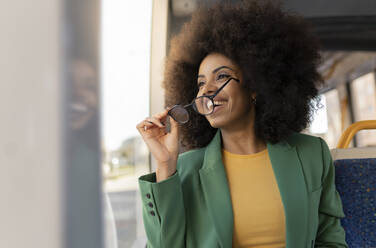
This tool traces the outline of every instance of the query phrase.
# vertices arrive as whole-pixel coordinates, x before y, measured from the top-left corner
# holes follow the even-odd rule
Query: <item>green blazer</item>
[[[155,173],[144,175],[139,178],[139,186],[142,200],[144,225],[148,241],[147,247],[180,248],[206,248],[217,247],[228,248],[232,247],[233,230],[233,212],[228,184],[221,154],[221,133],[219,128],[216,134],[210,143],[204,148],[196,149],[180,154],[177,163],[177,172],[166,180],[156,183],[156,177]],[[284,208],[286,221],[286,248],[336,247],[347,247],[345,240],[345,233],[340,223],[340,218],[344,217],[341,200],[334,183],[334,168],[328,146],[321,138],[299,133],[294,133],[284,140],[276,144],[267,143],[267,148],[280,193]]]

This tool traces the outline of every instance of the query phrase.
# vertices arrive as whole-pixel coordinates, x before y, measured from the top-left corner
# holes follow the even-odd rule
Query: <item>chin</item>
[[[224,125],[225,127],[227,123],[228,125],[227,121],[217,117],[218,118],[207,118],[208,121],[213,128],[222,128]]]

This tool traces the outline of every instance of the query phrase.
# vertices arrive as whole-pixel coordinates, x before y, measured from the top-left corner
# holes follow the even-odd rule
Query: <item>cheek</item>
[[[248,98],[244,95],[240,95],[239,93],[238,97],[232,98],[231,99],[229,102],[229,112],[232,113],[239,113],[244,114],[250,107],[250,102],[248,102]]]
[[[232,113],[233,111],[233,102],[234,101],[230,100],[228,106],[229,112]]]

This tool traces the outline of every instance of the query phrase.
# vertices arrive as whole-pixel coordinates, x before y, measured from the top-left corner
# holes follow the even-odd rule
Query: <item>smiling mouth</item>
[[[74,102],[70,104],[71,111],[72,110],[76,112],[83,113],[88,111],[88,109],[87,105],[83,104],[85,103],[78,102]]]
[[[214,101],[214,107],[221,106],[225,104],[226,104],[227,101]]]
[[[214,107],[213,113],[215,114],[218,110],[225,106],[226,102],[220,101],[222,102],[215,102]]]

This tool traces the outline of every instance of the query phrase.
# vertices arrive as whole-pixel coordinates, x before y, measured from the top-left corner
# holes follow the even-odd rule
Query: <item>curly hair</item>
[[[196,84],[199,67],[202,60],[210,53],[221,53],[236,63],[242,71],[246,89],[257,94],[257,102],[255,112],[255,134],[259,139],[274,144],[289,136],[293,132],[300,132],[311,122],[315,107],[320,106],[317,87],[324,82],[317,69],[321,59],[319,52],[319,39],[313,34],[311,25],[302,17],[295,13],[284,11],[280,2],[265,2],[246,0],[236,4],[226,3],[218,3],[210,7],[202,6],[194,12],[190,21],[184,24],[180,33],[171,39],[169,54],[166,59],[163,86],[165,93],[165,106],[171,106],[175,104],[188,104],[195,98],[198,92]],[[190,116],[190,121],[180,127],[182,146],[188,150],[206,146],[214,136],[216,129],[211,126],[205,117],[195,113],[192,109],[188,109]]]

